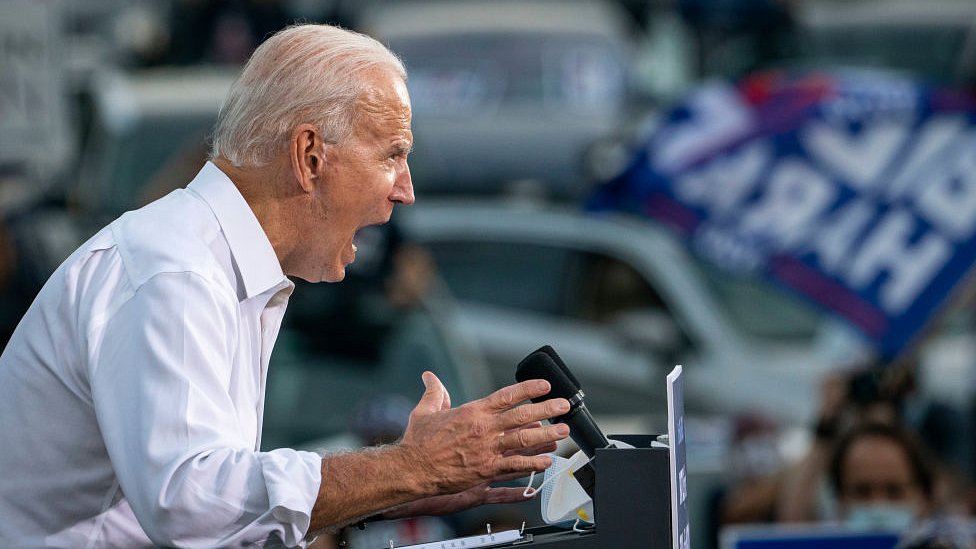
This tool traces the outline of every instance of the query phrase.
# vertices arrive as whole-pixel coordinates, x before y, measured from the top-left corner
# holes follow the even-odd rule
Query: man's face
[[[414,196],[407,156],[412,147],[411,110],[406,85],[398,76],[387,71],[375,71],[367,77],[374,87],[360,106],[360,113],[351,136],[342,144],[326,146],[323,179],[316,192],[317,214],[315,250],[318,273],[317,280],[335,282],[344,279],[346,266],[356,258],[353,239],[358,231],[365,226],[388,222],[395,204],[413,204]]]

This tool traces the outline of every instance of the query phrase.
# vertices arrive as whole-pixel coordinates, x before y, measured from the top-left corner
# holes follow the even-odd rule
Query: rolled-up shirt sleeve
[[[233,398],[230,391],[236,375],[261,376],[261,372],[239,371],[233,355],[240,352],[241,322],[235,297],[227,287],[214,284],[196,272],[160,273],[129,291],[130,295],[93,330],[101,333],[92,352],[90,378],[96,416],[121,490],[146,533],[155,544],[167,546],[231,546],[281,543],[288,546],[303,545],[321,478],[321,458],[314,453],[283,449],[266,452],[256,451],[254,433],[241,423],[238,407],[256,405]]]

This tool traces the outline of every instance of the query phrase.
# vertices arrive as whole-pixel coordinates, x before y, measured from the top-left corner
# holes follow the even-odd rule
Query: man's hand
[[[383,520],[423,516],[438,516],[462,511],[485,504],[506,503],[515,503],[525,501],[529,498],[524,495],[525,487],[492,487],[488,483],[484,483],[459,493],[429,497],[402,505],[382,513]]]
[[[535,496],[524,496],[525,487],[493,487],[490,483],[485,482],[462,492],[429,497],[399,506],[383,513],[383,519],[393,519],[420,516],[438,516],[462,511],[485,504],[519,503]],[[549,442],[541,445],[520,450],[510,450],[506,455],[535,455],[556,451],[556,442]],[[520,473],[514,473],[496,478],[496,482],[514,480],[526,476]],[[537,428],[542,425],[538,421],[522,428]]]
[[[560,398],[538,403],[522,403],[527,400],[547,394],[551,388],[545,380],[531,380],[506,387],[484,398],[452,409],[447,391],[434,374],[426,371],[423,375],[426,391],[412,412],[404,435],[399,444],[358,452],[342,453],[325,456],[322,461],[322,480],[311,518],[310,532],[331,530],[384,509],[387,518],[428,514],[444,514],[484,504],[525,500],[521,488],[491,488],[491,482],[520,478],[534,471],[542,471],[551,465],[551,457],[539,454],[555,451],[555,443],[569,435],[569,429],[565,424],[541,425],[541,420],[564,414],[569,410],[568,400]]]
[[[547,381],[531,380],[505,387],[484,398],[450,409],[450,397],[440,380],[430,371],[422,375],[427,390],[411,414],[406,431],[399,445],[408,456],[418,483],[431,496],[443,496],[428,504],[434,507],[440,505],[445,508],[470,506],[495,501],[517,501],[525,498],[510,489],[487,487],[488,483],[499,480],[516,478],[544,470],[551,464],[551,457],[540,454],[554,450],[556,441],[566,438],[570,432],[568,426],[561,424],[543,426],[539,421],[566,413],[569,409],[569,401],[560,398],[538,403],[519,403],[547,394],[551,388]]]

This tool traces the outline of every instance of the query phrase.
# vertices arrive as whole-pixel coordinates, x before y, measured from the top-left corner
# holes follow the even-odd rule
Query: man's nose
[[[414,191],[409,166],[405,163],[403,169],[396,179],[391,200],[407,205],[413,204],[415,200]]]

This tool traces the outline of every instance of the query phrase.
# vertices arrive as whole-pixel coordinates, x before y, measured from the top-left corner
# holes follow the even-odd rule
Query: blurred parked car
[[[206,159],[209,149],[208,140],[221,103],[236,75],[236,70],[216,67],[193,67],[189,68],[167,68],[125,72],[107,70],[92,76],[90,88],[90,121],[86,127],[79,172],[75,186],[68,191],[72,202],[98,228],[126,211],[137,208],[187,183]]]
[[[831,0],[799,2],[796,13],[800,42],[797,62],[804,65],[869,67],[900,70],[950,85],[976,85],[976,2],[969,0],[863,0],[855,2]]]
[[[428,199],[403,212],[404,231],[431,250],[440,273],[461,304],[460,328],[479,342],[498,386],[513,379],[513,363],[545,342],[553,345],[581,380],[591,409],[607,430],[651,432],[662,427],[652,419],[665,413],[664,376],[676,363],[685,365],[686,406],[690,413],[762,411],[796,425],[812,420],[819,381],[824,374],[863,351],[861,340],[849,328],[829,320],[793,297],[753,282],[731,278],[699,262],[666,230],[631,218],[591,215],[568,209],[486,203],[433,202]]]
[[[946,85],[976,85],[976,3],[971,0],[855,0],[738,1],[682,0],[678,2],[650,2],[648,7],[646,40],[639,45],[638,72],[644,85],[654,88],[661,99],[669,102],[706,78],[740,78],[754,72],[768,69],[823,68],[877,68],[902,71]]]
[[[389,45],[406,63],[414,117],[415,150],[410,162],[418,194],[496,192],[513,186],[530,185],[556,197],[578,197],[584,190],[584,153],[591,142],[614,131],[625,119],[631,96],[630,75],[635,24],[617,4],[592,0],[524,0],[516,1],[475,0],[438,2],[392,2],[376,6],[361,17],[359,28]]]

